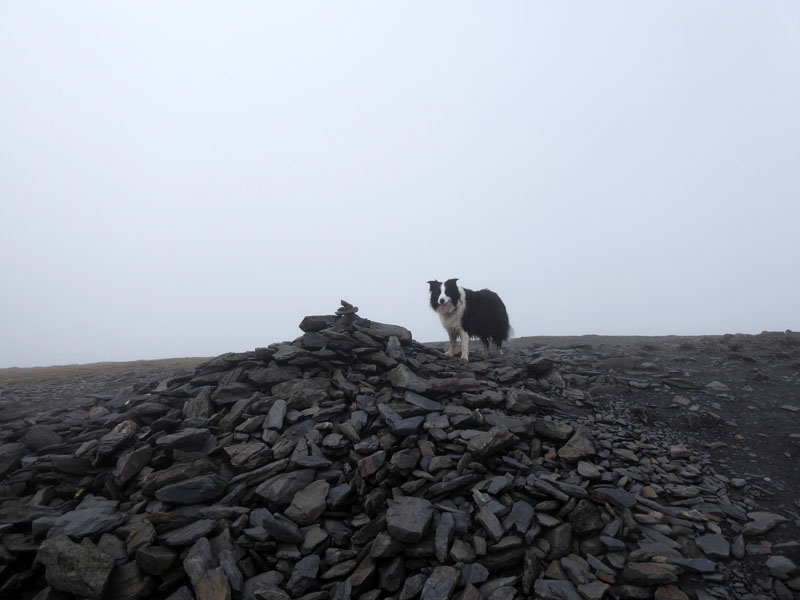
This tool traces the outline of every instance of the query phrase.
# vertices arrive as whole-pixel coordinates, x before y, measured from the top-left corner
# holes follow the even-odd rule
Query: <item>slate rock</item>
[[[195,477],[176,483],[165,486],[156,491],[155,496],[158,500],[175,504],[189,505],[213,501],[219,498],[224,494],[227,484],[227,480],[219,475],[215,474],[209,474]]]
[[[155,582],[150,576],[142,574],[135,562],[129,562],[113,570],[107,589],[106,596],[118,600],[143,600],[151,597],[152,593],[156,587]]]
[[[517,442],[519,438],[504,428],[499,426],[495,426],[487,431],[480,433],[469,440],[467,447],[467,451],[478,457],[484,459],[504,450]]]
[[[729,557],[730,553],[730,544],[726,538],[720,534],[707,534],[696,538],[695,543],[700,550],[708,557],[712,559],[725,559]]]
[[[594,456],[596,452],[593,438],[588,428],[584,426],[579,426],[575,431],[571,438],[558,450],[558,456],[563,459],[569,462],[576,462],[582,459]]]
[[[399,595],[398,600],[410,600],[420,594],[429,576],[420,573],[407,578]]]
[[[53,537],[60,535],[65,535],[75,539],[94,536],[101,533],[114,530],[128,520],[127,515],[116,511],[113,505],[86,508],[70,511],[56,518],[45,517],[34,522],[34,526],[44,520],[50,520],[50,528],[48,536]]]
[[[579,537],[599,532],[604,528],[605,523],[601,516],[598,506],[594,503],[585,499],[580,499],[569,515],[569,521],[572,526],[572,530],[573,534]]]
[[[636,499],[634,495],[627,491],[619,488],[609,487],[594,487],[591,492],[591,497],[602,502],[607,502],[619,508],[631,508],[636,505]]]
[[[136,550],[135,557],[137,564],[143,572],[157,576],[166,573],[175,563],[177,556],[175,552],[163,546],[145,546]]]
[[[123,486],[140,472],[149,462],[153,452],[152,446],[144,445],[138,448],[122,453],[118,459],[113,475],[116,485]]]
[[[192,544],[202,537],[206,536],[215,530],[217,525],[216,521],[209,519],[200,519],[183,526],[160,535],[159,539],[168,546],[184,546]]]
[[[459,581],[460,575],[459,571],[452,567],[448,566],[436,566],[425,582],[420,594],[420,600],[449,600],[453,594]]]
[[[285,510],[285,515],[299,525],[304,526],[314,523],[322,514],[325,510],[327,505],[327,497],[330,487],[327,481],[321,480],[317,480],[312,482],[294,495],[289,507]]]
[[[39,547],[37,558],[45,567],[45,576],[48,584],[57,590],[94,599],[101,599],[108,585],[115,562],[111,557],[90,545],[74,543],[65,536],[58,536],[44,541]]]
[[[319,570],[320,564],[320,556],[313,554],[300,559],[296,564],[286,585],[286,589],[291,595],[296,597],[305,593],[309,588],[315,584]]]
[[[537,579],[534,583],[534,596],[539,599],[544,600],[584,600],[575,587],[570,581],[550,579]]]
[[[189,578],[192,585],[196,587],[197,583],[202,579],[206,572],[216,567],[209,540],[205,537],[201,537],[192,545],[183,561],[183,566],[185,571]]]
[[[304,542],[304,535],[293,521],[286,517],[278,513],[274,515],[265,509],[261,508],[252,511],[250,515],[250,520],[253,525],[257,527],[261,527],[273,538],[281,542],[295,544]]]
[[[229,582],[222,567],[217,567],[206,572],[194,587],[195,593],[197,600],[231,600],[231,591]]]
[[[200,451],[206,453],[210,452],[216,445],[215,438],[208,429],[202,428],[195,428],[189,427],[172,434],[167,434],[159,437],[156,441],[156,445],[160,447],[188,451]]]
[[[794,575],[800,573],[800,568],[790,559],[786,557],[778,555],[773,555],[767,560],[765,565],[770,572],[771,576],[781,580],[787,580]]]
[[[568,441],[573,435],[575,431],[571,425],[557,421],[538,418],[534,420],[534,431],[536,435],[545,439],[552,440],[563,443]]]
[[[126,446],[131,442],[138,431],[139,427],[137,423],[131,420],[127,420],[118,424],[108,433],[100,437],[96,451],[98,458],[110,456],[114,454]]]
[[[419,542],[429,531],[433,517],[433,508],[430,502],[425,499],[411,496],[402,498],[390,502],[386,515],[386,524],[388,532],[396,539],[402,542],[411,543]]]
[[[400,364],[387,374],[387,378],[390,384],[395,387],[400,389],[413,391],[424,395],[434,389],[435,382],[424,378],[411,371],[406,365]]]
[[[745,524],[742,530],[742,535],[751,537],[763,535],[764,534],[786,520],[786,518],[779,514],[761,511],[746,513],[750,521]]]
[[[276,384],[272,387],[271,394],[277,399],[283,399],[286,403],[287,409],[302,410],[307,409],[328,399],[331,386],[329,379],[317,378],[299,378]]]
[[[675,583],[678,578],[674,571],[661,564],[655,563],[628,563],[625,567],[622,574],[623,579],[631,584],[649,586]]]
[[[34,425],[27,430],[21,441],[25,446],[31,450],[36,451],[41,450],[49,446],[60,444],[63,440],[63,437],[49,427],[42,425]]]

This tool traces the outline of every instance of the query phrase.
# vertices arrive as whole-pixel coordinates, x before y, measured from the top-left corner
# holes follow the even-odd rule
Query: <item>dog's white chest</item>
[[[454,311],[445,313],[437,312],[443,326],[448,332],[452,332],[458,334],[461,332],[461,318],[463,314],[464,307],[463,302],[460,302]]]

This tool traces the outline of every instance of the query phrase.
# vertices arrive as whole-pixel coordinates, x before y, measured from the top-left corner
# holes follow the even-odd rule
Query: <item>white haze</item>
[[[800,328],[800,76],[800,4],[794,1],[620,2],[44,2],[8,0],[0,9],[0,367],[216,355],[296,338],[303,315],[332,313],[343,298],[359,306],[362,317],[407,326],[419,341],[443,340],[445,334],[428,304],[426,280],[458,277],[464,287],[495,289],[505,301],[517,335],[628,334],[714,334]]]

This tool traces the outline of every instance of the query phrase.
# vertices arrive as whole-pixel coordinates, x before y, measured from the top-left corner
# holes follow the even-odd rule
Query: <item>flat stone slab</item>
[[[431,502],[425,499],[414,497],[405,497],[391,502],[387,511],[387,531],[397,540],[408,543],[417,543],[426,535],[430,528],[433,516],[433,508]]]

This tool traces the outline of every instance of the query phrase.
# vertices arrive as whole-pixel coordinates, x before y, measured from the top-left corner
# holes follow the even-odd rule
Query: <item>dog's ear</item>
[[[441,283],[439,281],[435,280],[430,280],[429,282],[428,280],[429,288],[431,291],[434,290],[437,285],[441,285]]]

